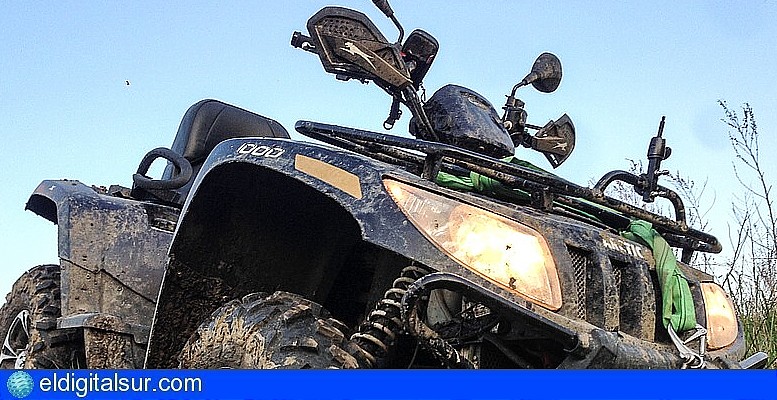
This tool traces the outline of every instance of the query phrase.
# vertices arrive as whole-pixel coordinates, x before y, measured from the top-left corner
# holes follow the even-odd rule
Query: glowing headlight
[[[383,180],[392,198],[415,226],[433,243],[464,266],[526,299],[552,310],[558,310],[562,303],[558,274],[546,241],[538,232],[494,213],[461,203],[394,180]]]
[[[729,345],[734,342],[738,334],[738,325],[732,301],[730,299],[720,286],[714,283],[701,283],[702,292],[705,308],[707,324],[708,346],[711,349],[718,349]]]

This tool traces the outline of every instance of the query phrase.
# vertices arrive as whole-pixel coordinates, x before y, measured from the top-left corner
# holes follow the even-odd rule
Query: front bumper
[[[449,360],[451,366],[468,366],[444,344],[435,337],[424,337],[424,330],[417,329],[418,320],[413,317],[413,309],[417,302],[435,289],[445,289],[461,293],[469,299],[481,303],[507,320],[515,321],[533,329],[543,332],[546,336],[562,346],[567,355],[557,368],[580,369],[590,368],[599,369],[678,369],[684,367],[684,361],[677,350],[671,345],[664,345],[641,340],[619,331],[607,331],[584,321],[574,320],[538,307],[519,305],[463,277],[449,273],[433,273],[419,279],[409,287],[402,301],[403,317],[407,329],[417,335],[440,358]],[[736,361],[740,358],[741,334],[738,341],[728,347],[705,355],[707,366],[714,368],[736,369],[755,366],[764,356],[757,355],[741,364]]]

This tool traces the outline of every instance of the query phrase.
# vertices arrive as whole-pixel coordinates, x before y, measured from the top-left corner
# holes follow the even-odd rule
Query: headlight
[[[718,349],[729,345],[734,342],[738,334],[738,324],[732,301],[719,285],[712,283],[701,283],[701,286],[705,309],[707,324],[708,347],[711,349]]]
[[[384,180],[384,184],[393,199],[410,221],[435,245],[467,268],[530,301],[552,310],[558,310],[562,303],[558,273],[546,242],[540,234],[532,229],[496,214],[393,180]]]

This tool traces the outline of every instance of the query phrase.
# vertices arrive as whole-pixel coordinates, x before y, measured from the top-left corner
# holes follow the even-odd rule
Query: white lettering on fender
[[[284,149],[277,147],[272,147],[264,145],[259,145],[255,143],[248,142],[243,144],[235,151],[239,154],[248,154],[259,157],[276,158],[280,157],[285,151]]]
[[[645,260],[645,256],[642,252],[642,247],[628,241],[612,237],[606,236],[602,236],[604,247],[610,250],[622,253]]]

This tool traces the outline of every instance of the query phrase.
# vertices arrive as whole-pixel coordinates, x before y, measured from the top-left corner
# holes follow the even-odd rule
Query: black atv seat
[[[289,134],[278,122],[243,109],[215,100],[207,99],[198,102],[190,107],[184,115],[171,149],[185,158],[193,164],[201,164],[213,148],[219,143],[227,139],[239,137],[266,137],[289,138]]]
[[[191,163],[193,171],[192,179],[184,186],[174,191],[178,193],[178,202],[182,203],[191,187],[194,178],[208,155],[218,143],[228,139],[242,137],[261,137],[290,138],[288,131],[276,121],[241,108],[217,100],[207,99],[198,102],[191,106],[184,115],[171,148],[175,152],[187,159]],[[161,179],[168,179],[173,175],[174,169],[169,162]]]

